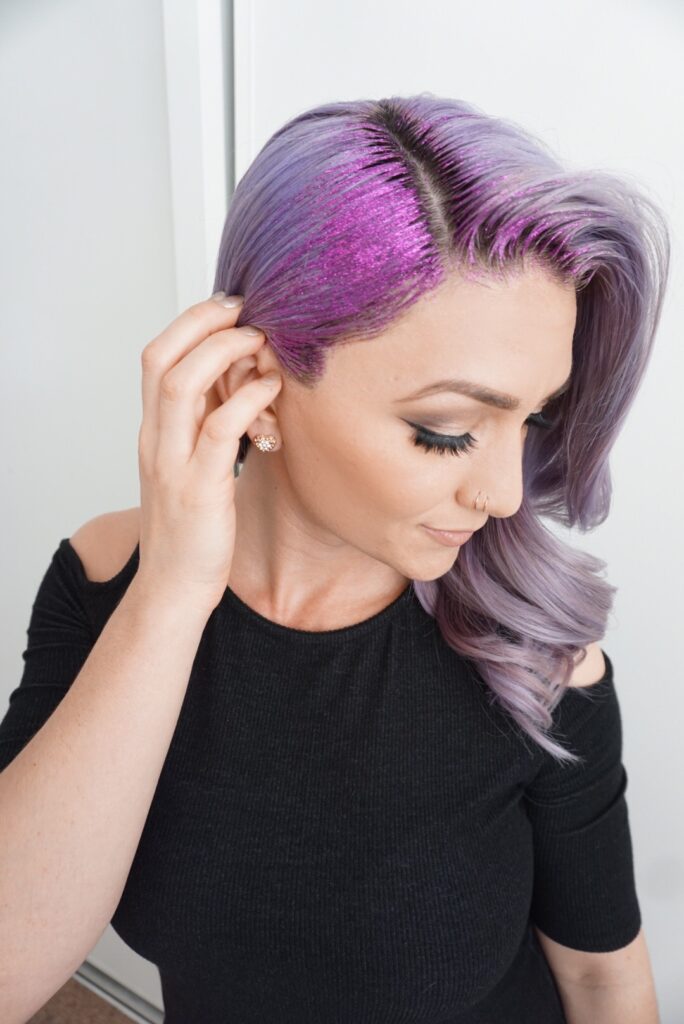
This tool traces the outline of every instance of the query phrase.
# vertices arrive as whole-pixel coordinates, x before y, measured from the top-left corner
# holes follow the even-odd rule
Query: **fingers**
[[[265,341],[262,331],[255,335],[248,335],[243,327],[228,329],[209,336],[192,350],[164,375],[160,383],[159,394],[159,435],[157,441],[157,462],[164,465],[184,465],[192,458],[202,424],[198,427],[195,414],[198,400],[230,366],[234,361],[257,351]]]
[[[194,410],[207,376],[212,377],[204,391],[229,367],[232,361],[257,350],[264,340],[264,334],[248,335],[241,329],[234,331],[232,342],[226,341],[243,306],[225,307],[211,298],[187,309],[144,348],[142,355],[142,385],[143,417],[139,437],[140,462],[149,469],[158,460],[160,443],[165,445],[164,457],[188,460],[195,446],[198,430],[195,420]],[[187,369],[183,366],[189,354],[192,358]],[[206,366],[206,373],[199,373],[199,363]],[[169,433],[169,444],[164,438],[165,432]],[[192,409],[188,415],[188,402]]]
[[[229,399],[207,417],[199,434],[193,460],[206,484],[220,483],[233,476],[234,465],[238,450],[240,437],[245,433],[261,411],[271,403],[282,385],[282,377],[277,377],[270,381],[265,376],[240,386]]]
[[[159,334],[146,345],[141,354],[142,374],[142,396],[143,416],[139,438],[141,451],[148,458],[154,456],[159,430],[159,404],[161,381],[166,373],[191,350],[213,332],[235,326],[242,309],[242,303],[235,307],[225,307],[212,298],[187,308]]]

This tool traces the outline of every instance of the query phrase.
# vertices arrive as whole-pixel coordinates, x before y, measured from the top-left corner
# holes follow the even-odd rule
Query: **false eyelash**
[[[415,424],[411,424],[416,429],[412,439],[414,444],[422,447],[428,451],[435,451],[440,454],[447,452],[458,455],[471,450],[477,446],[477,440],[468,433],[458,436],[452,436],[435,433]]]
[[[435,451],[440,454],[449,453],[458,455],[468,452],[477,447],[477,439],[469,433],[457,436],[445,435],[433,432],[418,424],[406,421],[415,431],[412,438],[414,444],[422,447],[428,451]],[[557,421],[548,419],[541,413],[529,415],[526,423],[545,429],[551,429],[557,425]]]

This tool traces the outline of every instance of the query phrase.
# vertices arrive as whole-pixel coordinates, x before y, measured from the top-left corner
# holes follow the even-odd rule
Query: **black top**
[[[122,897],[111,924],[126,944],[159,967],[167,1024],[554,1024],[565,1022],[554,979],[530,922],[561,944],[585,951],[612,951],[632,942],[642,925],[634,878],[619,706],[609,656],[604,677],[591,687],[568,689],[554,712],[555,736],[586,760],[580,767],[561,765],[523,734],[497,704],[471,662],[451,650],[410,586],[389,606],[358,624],[322,632],[298,630],[267,620],[228,589],[205,627],[170,747]],[[31,613],[23,674],[0,726],[0,769],[13,759],[49,716],[66,692],[138,567],[139,547],[113,580],[89,582],[74,548],[63,538],[42,580]]]

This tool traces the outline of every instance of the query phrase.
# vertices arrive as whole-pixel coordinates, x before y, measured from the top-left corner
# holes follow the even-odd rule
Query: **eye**
[[[417,424],[409,423],[414,429],[412,440],[415,445],[423,447],[426,451],[435,451],[442,455],[446,452],[457,455],[467,452],[477,446],[477,440],[469,433],[458,436],[445,435],[433,432]]]
[[[435,451],[440,454],[448,453],[459,455],[470,451],[477,447],[477,439],[469,433],[455,436],[436,433],[416,423],[406,421],[414,430],[412,440],[415,445],[422,447],[427,451]],[[550,420],[540,412],[529,416],[524,425],[538,426],[543,429],[551,429],[557,425],[557,421]]]

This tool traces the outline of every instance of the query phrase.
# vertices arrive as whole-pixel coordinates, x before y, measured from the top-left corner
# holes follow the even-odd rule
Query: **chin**
[[[430,571],[424,570],[417,566],[410,573],[411,577],[414,581],[429,582],[438,580],[447,573],[456,561],[460,549],[456,549],[455,554],[452,553],[448,564],[435,574],[434,570]]]

